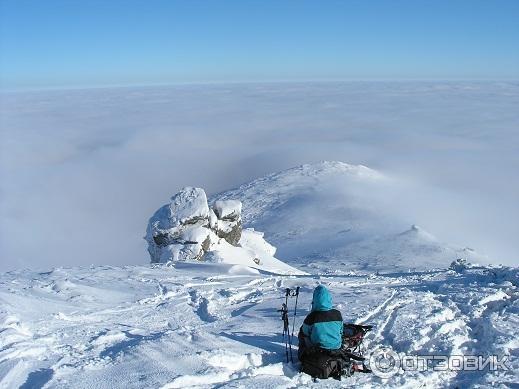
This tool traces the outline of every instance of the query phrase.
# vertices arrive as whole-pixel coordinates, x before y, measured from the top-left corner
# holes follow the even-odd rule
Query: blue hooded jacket
[[[310,341],[311,345],[330,350],[340,349],[342,343],[343,321],[340,311],[333,308],[332,298],[327,288],[322,285],[318,285],[313,292],[312,309],[310,314],[306,317],[302,326],[303,335]]]

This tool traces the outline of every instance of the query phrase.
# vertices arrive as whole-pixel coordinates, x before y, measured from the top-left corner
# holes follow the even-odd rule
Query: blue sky
[[[375,79],[519,79],[519,1],[461,1],[397,1],[191,1],[129,0],[45,1],[1,0],[0,34],[1,88],[121,85],[190,82],[222,82],[293,80]]]

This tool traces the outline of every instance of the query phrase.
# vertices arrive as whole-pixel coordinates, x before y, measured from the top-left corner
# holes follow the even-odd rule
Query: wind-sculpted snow
[[[518,270],[506,268],[466,267],[461,271],[445,270],[369,275],[353,272],[347,275],[282,276],[263,274],[254,269],[236,265],[181,262],[171,267],[120,267],[59,268],[47,273],[20,271],[0,274],[0,387],[92,388],[279,387],[340,387],[338,380],[312,382],[309,376],[298,372],[298,364],[284,364],[284,344],[281,336],[282,324],[278,312],[286,287],[301,286],[296,330],[309,310],[313,287],[322,283],[331,290],[335,302],[346,320],[375,325],[366,342],[368,352],[379,345],[389,346],[396,352],[411,355],[510,355],[508,371],[402,371],[385,381],[375,375],[354,375],[341,383],[360,387],[435,387],[506,386],[519,382],[518,342],[519,314]]]

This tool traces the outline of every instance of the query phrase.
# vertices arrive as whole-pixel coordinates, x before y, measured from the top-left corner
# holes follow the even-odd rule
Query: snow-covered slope
[[[513,386],[519,382],[519,270],[514,268],[457,265],[453,271],[447,267],[458,255],[477,260],[476,253],[443,244],[408,220],[399,220],[388,208],[385,190],[392,180],[365,167],[333,162],[298,167],[259,179],[234,190],[215,196],[211,199],[237,199],[243,201],[243,226],[266,232],[266,238],[279,248],[275,256],[311,274],[274,274],[246,266],[221,262],[215,257],[234,255],[226,252],[215,253],[212,262],[178,262],[170,266],[161,265],[117,267],[59,268],[44,273],[22,270],[0,274],[0,388],[112,388],[257,387],[261,388],[320,387],[337,387],[342,384],[336,381],[312,382],[309,376],[298,372],[298,364],[285,364],[281,322],[278,310],[284,300],[284,288],[300,286],[299,309],[295,324],[296,330],[309,310],[313,287],[319,284],[329,286],[336,304],[346,320],[375,325],[366,342],[368,352],[381,345],[408,355],[453,355],[510,356],[508,364],[511,370],[486,371],[400,371],[391,378],[383,379],[375,375],[355,375],[341,383],[360,387],[428,387]],[[244,229],[248,247],[269,254],[273,251],[257,233]]]
[[[504,386],[519,381],[518,342],[519,316],[518,269],[468,269],[463,274],[445,270],[383,275],[276,276],[259,274],[249,268],[233,265],[193,263],[178,263],[173,267],[127,267],[59,268],[47,273],[24,271],[7,273],[0,276],[0,388],[74,388],[227,387],[286,388],[300,386],[340,386],[337,381],[313,383],[307,375],[298,373],[297,366],[283,363],[284,351],[279,313],[285,287],[301,286],[296,329],[308,312],[313,288],[321,282],[329,287],[336,303],[346,319],[376,326],[367,339],[368,349],[380,345],[391,346],[395,351],[410,354],[440,354],[511,355],[511,371],[483,372],[433,371],[400,373],[386,381],[374,375],[356,375],[342,382],[360,387],[384,386],[468,387],[475,384]]]
[[[265,232],[266,239],[278,248],[277,255],[289,263],[304,269],[308,268],[338,271],[364,270],[371,271],[403,271],[418,269],[446,268],[456,258],[462,257],[474,262],[482,262],[486,260],[470,249],[456,247],[437,241],[433,235],[414,225],[415,221],[394,213],[390,197],[395,193],[392,179],[364,166],[351,165],[340,162],[323,162],[304,165],[258,179],[232,190],[216,195],[211,199],[240,199],[243,203],[242,217],[245,225]]]

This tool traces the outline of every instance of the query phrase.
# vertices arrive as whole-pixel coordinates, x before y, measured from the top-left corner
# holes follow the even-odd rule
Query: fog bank
[[[335,160],[368,166],[398,180],[402,184],[394,209],[414,215],[418,224],[442,240],[476,249],[498,263],[517,264],[519,224],[519,82],[345,82],[341,83],[293,83],[169,86],[4,93],[0,95],[0,271],[26,267],[42,269],[60,265],[108,264],[136,264],[149,262],[143,238],[148,217],[173,194],[186,185],[204,187],[209,194],[224,190],[262,175],[301,164],[323,160]]]

